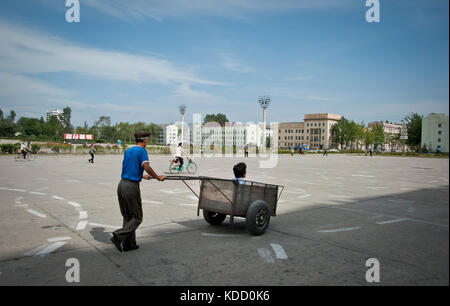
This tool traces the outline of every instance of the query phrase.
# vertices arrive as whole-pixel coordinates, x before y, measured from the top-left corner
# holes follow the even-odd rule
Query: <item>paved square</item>
[[[326,158],[319,155],[294,156],[280,155],[277,167],[270,169],[260,169],[256,158],[196,158],[199,175],[233,178],[232,166],[239,161],[247,162],[249,180],[285,185],[277,211],[264,235],[255,237],[247,234],[244,219],[238,218],[233,226],[227,220],[219,227],[209,226],[197,213],[196,198],[181,181],[143,181],[141,186],[145,218],[137,233],[140,250],[120,254],[109,241],[111,232],[122,223],[115,190],[120,178],[122,155],[96,155],[95,164],[89,164],[85,155],[38,156],[34,162],[15,162],[11,156],[0,156],[0,285],[66,285],[66,259],[75,258],[80,262],[81,285],[373,285],[366,282],[366,259],[375,258],[380,262],[380,285],[449,285],[449,159],[331,155]],[[151,155],[151,166],[159,173],[167,172],[169,155]],[[194,180],[191,185],[198,190],[198,183]]]

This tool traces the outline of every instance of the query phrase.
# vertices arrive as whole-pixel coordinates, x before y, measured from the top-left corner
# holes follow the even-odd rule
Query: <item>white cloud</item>
[[[84,3],[106,14],[122,19],[151,18],[160,21],[167,17],[174,17],[190,15],[208,15],[242,19],[252,13],[275,13],[295,10],[314,9],[333,8],[338,7],[351,2],[348,0],[281,0],[277,1],[269,0],[172,0],[130,0],[126,1],[118,0],[91,0]]]
[[[194,90],[192,89],[190,84],[184,83],[186,84],[182,84],[176,88],[175,93],[171,96],[176,97],[185,97],[197,99],[214,99],[216,98],[212,95],[208,93],[200,91]]]
[[[24,76],[0,71],[0,97],[7,97],[14,96],[18,94],[25,96],[51,96],[49,97],[59,96],[63,97],[71,94],[71,92],[58,88],[52,86],[40,81]]]
[[[187,82],[197,84],[220,85],[221,83],[199,78],[189,72],[177,67],[169,61],[149,56],[139,56],[122,52],[109,51],[87,47],[77,46],[62,39],[0,22],[0,69],[16,73],[33,74],[59,72],[66,72],[89,76],[102,79],[138,82],[149,82],[161,84],[177,84]]]
[[[247,73],[254,72],[254,69],[249,66],[243,61],[235,57],[230,53],[222,53],[218,56],[220,56],[223,66],[232,71],[242,73]]]

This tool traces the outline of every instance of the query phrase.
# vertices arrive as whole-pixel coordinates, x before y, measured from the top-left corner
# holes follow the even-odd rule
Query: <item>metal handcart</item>
[[[251,235],[260,235],[264,233],[268,227],[270,222],[270,218],[276,216],[277,205],[285,186],[248,181],[244,184],[239,184],[239,182],[234,180],[216,178],[201,176],[180,176],[167,176],[166,180],[181,180],[194,194],[198,199],[198,203],[197,216],[202,209],[204,218],[209,224],[216,226],[222,224],[228,214],[230,217],[230,223],[233,224],[235,217],[242,217],[246,219],[246,226]],[[200,186],[200,193],[198,194],[185,182],[191,180],[199,180]]]

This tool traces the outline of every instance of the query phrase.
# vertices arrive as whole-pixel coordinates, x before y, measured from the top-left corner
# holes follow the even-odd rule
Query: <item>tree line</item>
[[[91,127],[85,121],[83,126],[73,126],[71,123],[71,108],[67,106],[59,116],[52,116],[45,121],[43,117],[39,118],[32,118],[22,117],[16,121],[16,113],[12,110],[8,116],[4,117],[4,113],[0,108],[0,137],[6,138],[9,137],[17,137],[33,141],[55,141],[62,142],[64,139],[64,134],[90,134],[94,135],[94,142],[103,143],[114,143],[120,140],[124,143],[134,143],[134,134],[136,130],[145,130],[151,133],[149,140],[149,144],[156,144],[160,133],[163,129],[159,125],[152,123],[147,124],[143,122],[131,123],[123,122],[112,124],[109,116],[100,116]]]
[[[388,144],[392,147],[396,147],[406,145],[418,152],[420,151],[421,138],[422,120],[423,116],[416,113],[412,113],[404,118],[406,126],[408,139],[404,140],[400,138],[401,134],[394,134],[386,133],[382,125],[381,124],[377,124],[370,129],[366,127],[364,123],[357,123],[344,117],[332,127],[332,131],[335,141],[339,144],[341,148],[346,149],[367,150],[373,147],[378,148]]]

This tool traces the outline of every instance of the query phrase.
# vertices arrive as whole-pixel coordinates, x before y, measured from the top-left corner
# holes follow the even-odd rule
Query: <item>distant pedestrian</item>
[[[373,157],[373,153],[372,149],[369,149],[370,156]]]
[[[96,151],[97,150],[95,150],[93,145],[91,145],[89,152],[90,156],[91,154],[91,159],[87,160],[91,163],[94,163],[94,155]]]
[[[292,147],[291,152],[291,156],[294,156],[295,151],[294,150]]]
[[[245,157],[248,157],[248,147],[247,144],[244,148]]]
[[[327,151],[325,148],[324,151],[323,156],[328,156]]]

